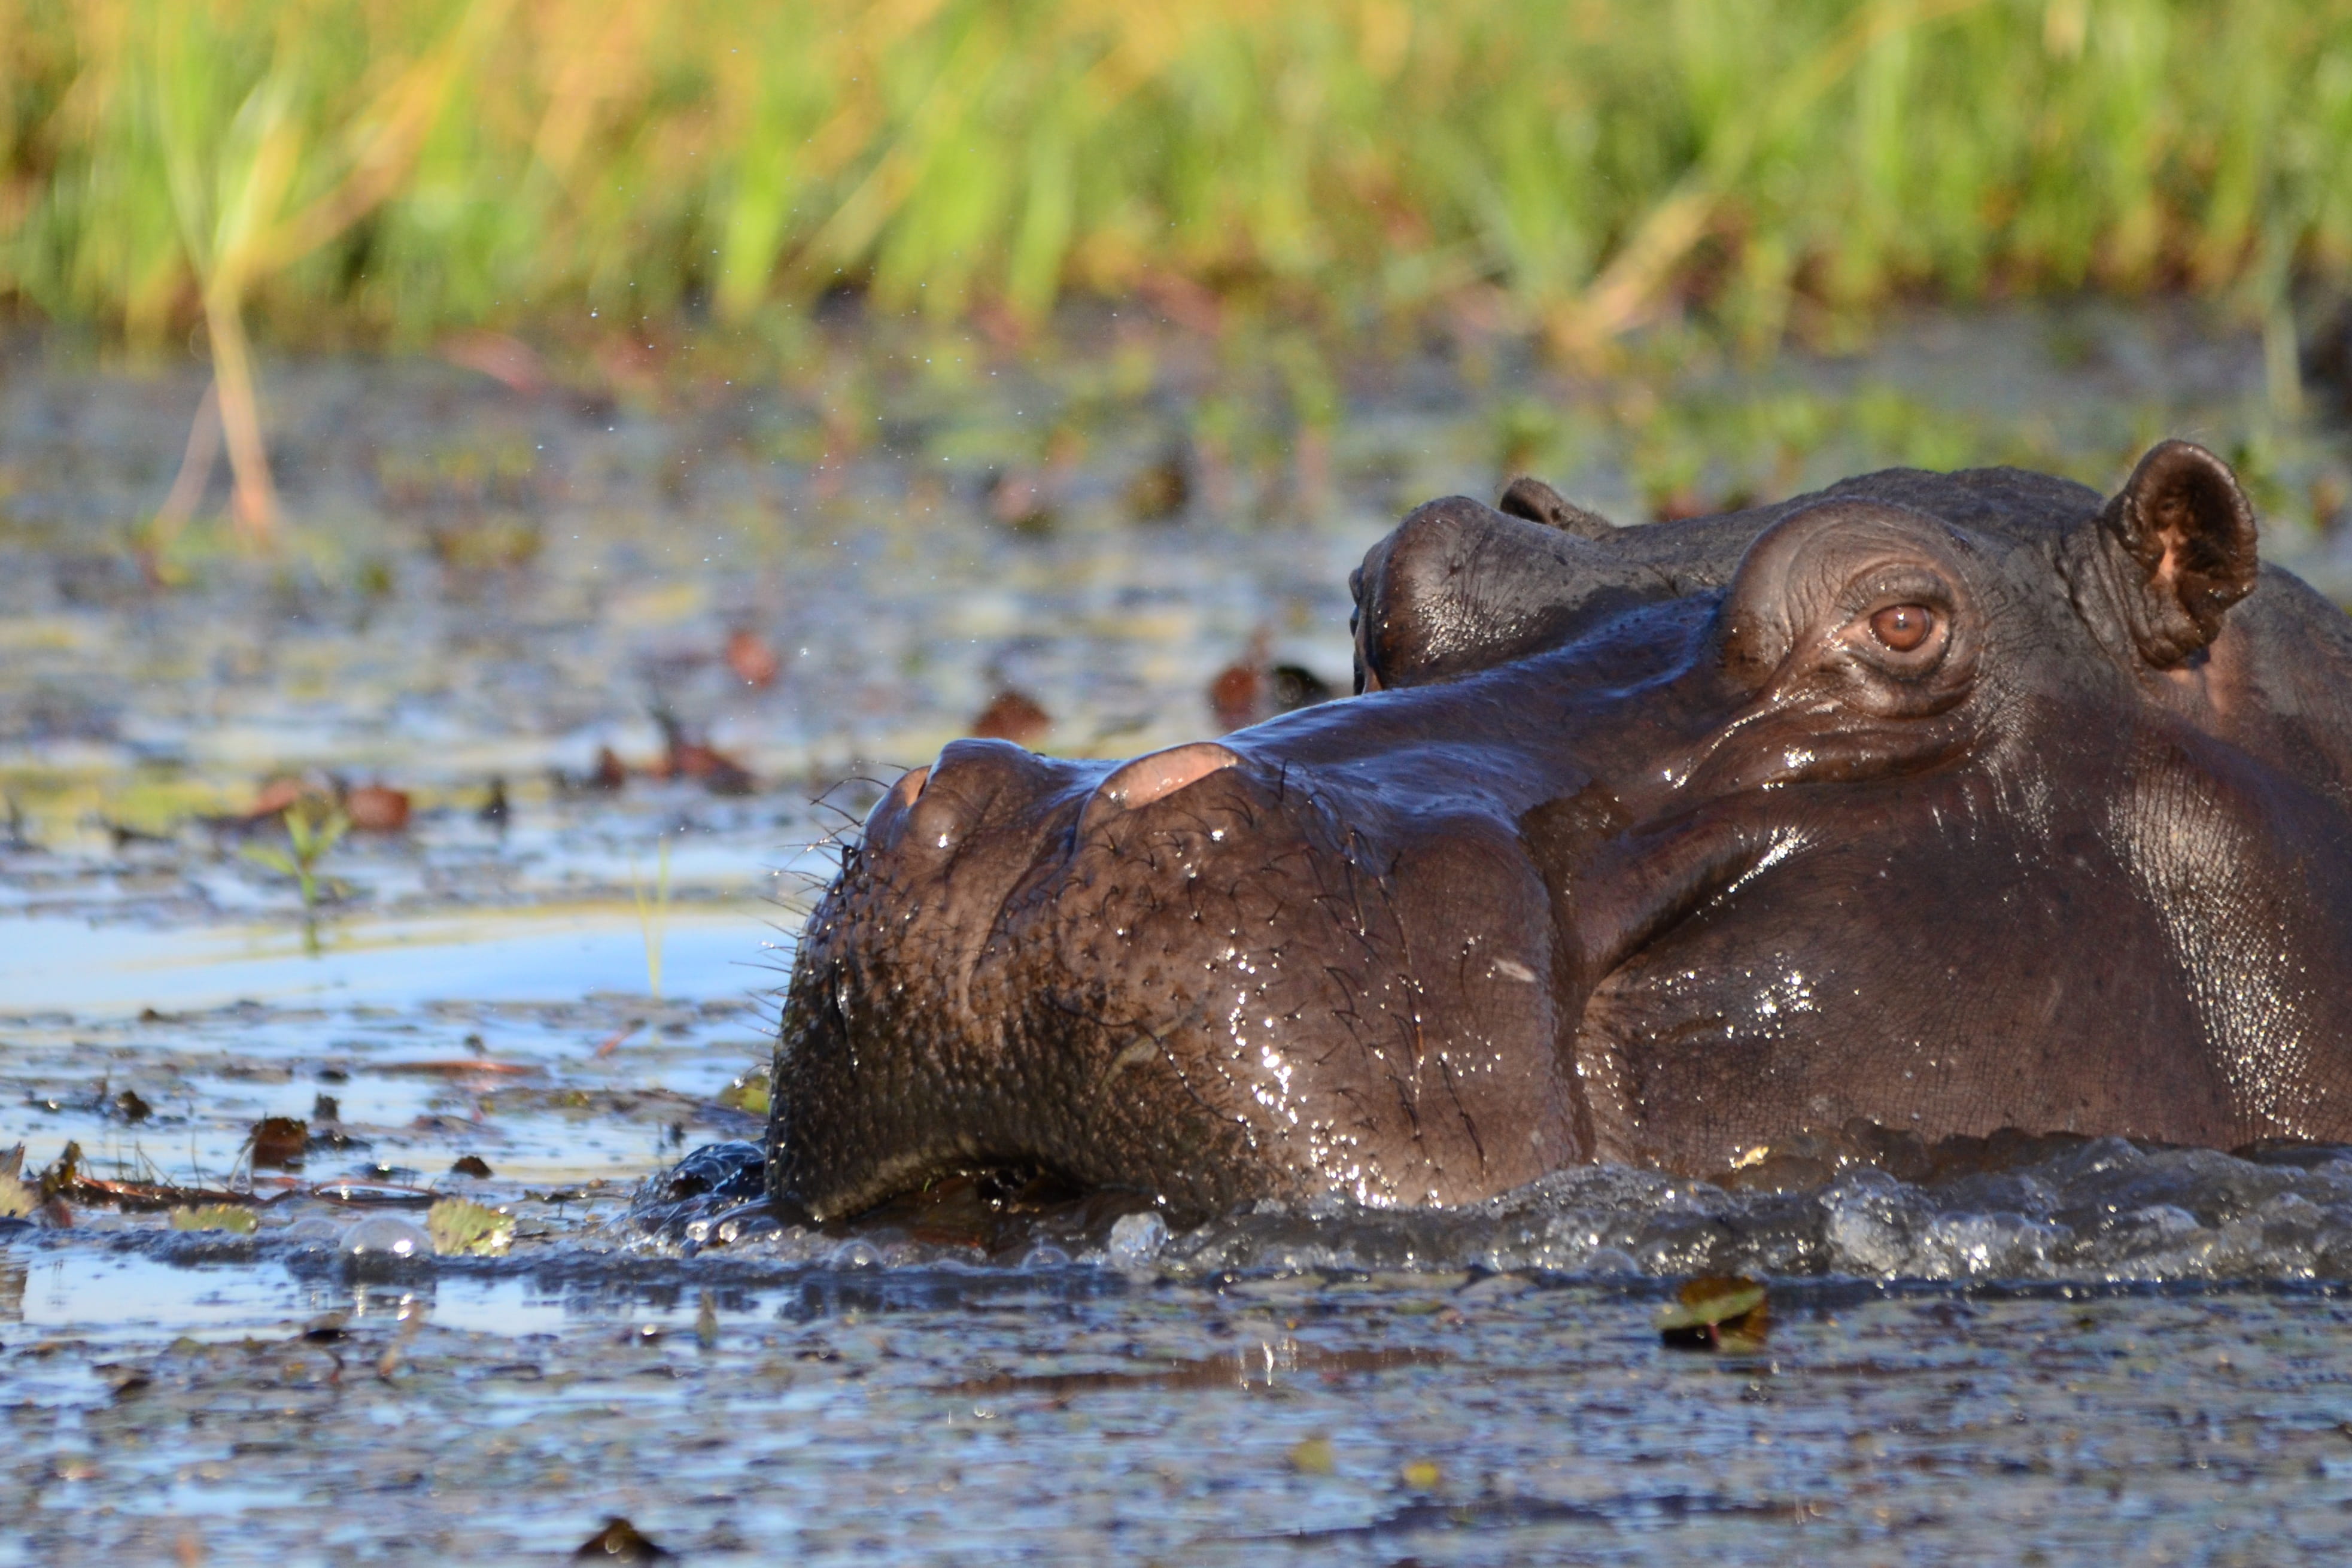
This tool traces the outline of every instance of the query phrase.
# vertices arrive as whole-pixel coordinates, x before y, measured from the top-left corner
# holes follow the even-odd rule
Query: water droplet
[[[1148,1267],[1166,1246],[1169,1234],[1165,1221],[1158,1212],[1147,1211],[1124,1215],[1112,1226],[1107,1249],[1112,1265],[1122,1269]]]

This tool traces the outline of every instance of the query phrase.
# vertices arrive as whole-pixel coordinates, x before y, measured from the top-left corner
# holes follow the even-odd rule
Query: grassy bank
[[[26,310],[167,342],[209,316],[217,356],[232,316],[291,341],[422,340],[459,324],[644,317],[683,309],[751,322],[851,283],[887,308],[1034,319],[1068,290],[1147,294],[1174,311],[1410,312],[1439,302],[1584,349],[1662,311],[1692,310],[1751,343],[1842,331],[1897,294],[2183,287],[2273,307],[2291,279],[2352,273],[2352,4],[2322,0],[0,0],[0,290]]]

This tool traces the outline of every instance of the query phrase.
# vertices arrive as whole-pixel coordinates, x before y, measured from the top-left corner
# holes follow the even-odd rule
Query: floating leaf
[[[173,1210],[170,1216],[172,1229],[185,1231],[226,1231],[243,1235],[255,1233],[258,1227],[258,1219],[249,1209],[231,1205],[210,1205]]]
[[[1663,1342],[1670,1347],[1748,1353],[1762,1348],[1768,1326],[1767,1291],[1762,1284],[1743,1277],[1709,1277],[1688,1280],[1678,1289],[1676,1300],[1660,1312],[1657,1321]]]
[[[300,1166],[309,1141],[309,1130],[305,1120],[289,1117],[266,1117],[257,1122],[251,1135],[252,1163],[257,1168],[289,1168]]]
[[[1301,1474],[1331,1475],[1336,1468],[1336,1456],[1333,1444],[1328,1436],[1317,1434],[1292,1446],[1287,1452],[1287,1461],[1292,1468]]]
[[[760,1073],[739,1078],[719,1094],[717,1101],[723,1106],[758,1115],[767,1115],[771,1109],[771,1091],[767,1074]]]
[[[492,1174],[492,1168],[478,1155],[468,1153],[459,1157],[452,1163],[451,1173],[477,1179],[488,1179]]]
[[[435,1252],[444,1255],[503,1256],[512,1244],[514,1226],[513,1216],[463,1199],[446,1199],[433,1205],[425,1216]]]
[[[1425,1458],[1410,1461],[1402,1467],[1400,1474],[1403,1484],[1410,1489],[1425,1491],[1435,1489],[1442,1480],[1442,1470],[1435,1462]]]
[[[625,1517],[608,1517],[605,1525],[573,1552],[574,1561],[626,1563],[643,1564],[669,1560],[675,1555],[646,1537]]]

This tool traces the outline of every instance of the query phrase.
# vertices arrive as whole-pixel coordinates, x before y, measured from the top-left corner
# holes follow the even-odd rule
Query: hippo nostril
[[[1242,759],[1229,748],[1211,741],[1185,744],[1132,760],[1119,767],[1102,782],[1087,803],[1080,823],[1082,831],[1121,811],[1135,809],[1152,804],[1220,771],[1239,764]]]
[[[871,811],[866,826],[865,844],[875,852],[887,851],[903,835],[914,806],[922,795],[932,770],[925,765],[903,773]]]

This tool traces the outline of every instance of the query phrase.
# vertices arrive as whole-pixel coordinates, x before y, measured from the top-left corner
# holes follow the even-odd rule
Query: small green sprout
[[[632,889],[645,945],[649,994],[655,1001],[660,1000],[664,940],[670,899],[669,839],[666,834],[658,842],[656,885],[650,899],[643,885],[634,858],[631,862]]]
[[[303,909],[306,950],[315,954],[319,949],[316,924],[316,910],[320,896],[319,863],[350,829],[351,820],[340,808],[323,805],[306,796],[286,808],[283,819],[288,837],[287,848],[266,845],[247,847],[247,858],[297,879]]]

